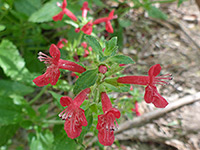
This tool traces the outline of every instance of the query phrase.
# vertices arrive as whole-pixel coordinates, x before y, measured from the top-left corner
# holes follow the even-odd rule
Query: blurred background
[[[48,52],[49,47],[52,43],[56,44],[61,38],[65,38],[71,42],[77,38],[78,34],[74,32],[75,28],[69,21],[65,22],[61,21],[55,22],[51,18],[62,10],[56,4],[57,0],[0,0],[0,150],[63,150],[86,149],[97,150],[101,149],[112,150],[110,149],[123,150],[200,150],[200,93],[200,13],[198,5],[200,1],[188,0],[108,0],[88,0],[90,10],[89,15],[95,18],[106,16],[113,8],[119,17],[111,22],[115,32],[109,35],[101,25],[94,32],[97,36],[102,36],[107,40],[114,36],[118,37],[119,52],[132,57],[136,64],[126,67],[122,74],[146,75],[150,67],[155,64],[161,64],[162,68],[162,74],[169,73],[173,75],[173,80],[169,82],[169,85],[159,86],[159,92],[167,99],[170,104],[169,109],[159,109],[150,104],[146,104],[143,100],[144,88],[139,86],[134,86],[134,91],[121,93],[113,92],[111,94],[112,99],[119,103],[114,104],[119,108],[123,115],[119,121],[119,129],[116,133],[116,141],[112,146],[104,147],[95,138],[97,134],[95,120],[90,128],[84,128],[85,134],[77,140],[69,139],[63,129],[63,123],[57,115],[63,109],[59,103],[59,98],[70,90],[70,85],[65,78],[52,87],[48,86],[41,88],[35,86],[32,81],[36,77],[45,71],[45,65],[36,58],[39,51]],[[82,0],[68,0],[68,7],[76,16],[81,15],[80,9],[84,1]],[[137,116],[133,110],[135,101],[139,101],[139,111],[141,115]]]

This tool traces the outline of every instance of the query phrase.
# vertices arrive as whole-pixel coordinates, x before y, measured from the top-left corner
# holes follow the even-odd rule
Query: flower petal
[[[113,144],[115,137],[114,136],[114,132],[109,130],[104,129],[100,129],[102,130],[99,130],[98,135],[98,139],[101,144],[105,146],[109,146]]]
[[[55,44],[51,44],[49,51],[50,55],[52,56],[54,61],[56,61],[54,63],[58,62],[60,58],[60,52],[56,45]]]
[[[77,19],[75,15],[69,10],[65,8],[63,11],[64,11],[64,12],[68,17],[74,21],[77,21]]]
[[[67,1],[65,0],[63,0],[62,7],[62,9],[66,8],[67,4]]]
[[[122,77],[119,77],[117,80],[118,83],[133,84],[144,85],[148,85],[149,79],[149,77],[147,76],[126,76]]]
[[[153,102],[153,96],[156,89],[156,88],[157,87],[153,86],[148,85],[145,89],[144,101],[145,99],[146,103],[150,103]]]
[[[109,20],[113,19],[114,12],[114,8],[109,14],[108,18]]]
[[[112,33],[113,33],[113,28],[110,21],[106,21],[106,26],[105,27],[107,32]]]
[[[44,74],[37,77],[32,81],[38,86],[41,87],[49,84],[50,82],[50,77],[48,77],[46,71]]]
[[[60,104],[64,107],[69,106],[72,102],[72,98],[67,96],[64,96],[60,98]]]
[[[156,106],[154,107],[161,108],[165,108],[168,104],[168,102],[156,91],[158,90],[156,90],[153,97],[153,102],[152,103]]]
[[[100,24],[100,23],[108,21],[108,18],[106,17],[102,18],[100,18],[95,20],[93,23],[94,24]]]
[[[114,108],[113,108],[109,110],[106,114],[112,113],[117,119],[119,119],[121,115],[120,111],[118,109]]]
[[[107,94],[105,93],[107,92],[102,92],[101,95],[102,108],[104,113],[105,113],[111,109],[112,109],[112,104]]]
[[[62,10],[60,13],[52,17],[53,20],[56,21],[60,20],[61,21],[63,17],[64,13]]]
[[[58,68],[53,69],[55,70],[51,70],[51,72],[49,76],[50,76],[50,81],[51,85],[55,85],[57,82],[59,78],[60,74],[60,72]],[[47,68],[47,70],[48,70],[48,69]]]
[[[154,77],[158,75],[160,73],[161,69],[161,68],[160,64],[155,64],[157,65],[153,65],[149,70],[148,73],[150,77]]]
[[[82,73],[87,70],[83,67],[73,62],[65,60],[59,59],[58,68],[60,69],[64,69],[75,72]]]
[[[83,102],[87,97],[87,95],[91,92],[90,88],[87,88],[83,90],[74,98],[74,104],[80,107]]]
[[[90,20],[88,23],[83,26],[81,30],[86,34],[90,35],[92,32],[93,28],[93,24]]]

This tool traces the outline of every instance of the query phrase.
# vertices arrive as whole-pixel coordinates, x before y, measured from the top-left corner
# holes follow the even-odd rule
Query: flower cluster
[[[146,86],[145,91],[144,100],[148,103],[152,103],[158,108],[162,108],[167,107],[168,103],[158,92],[156,86],[157,84],[164,85],[169,83],[165,80],[171,80],[172,78],[170,74],[159,76],[158,75],[162,69],[159,63],[151,67],[148,72],[148,76],[127,76],[112,78],[117,71],[111,71],[119,68],[122,69],[124,68],[118,66],[124,66],[124,65],[130,63],[129,57],[127,57],[120,55],[115,55],[117,47],[115,43],[116,43],[117,39],[107,43],[103,50],[99,43],[98,43],[96,47],[95,43],[91,48],[86,42],[79,41],[78,45],[80,45],[83,47],[84,51],[83,57],[87,57],[92,51],[92,47],[95,52],[99,49],[97,58],[101,57],[101,61],[96,60],[91,62],[96,63],[95,69],[91,69],[91,66],[86,69],[86,68],[79,64],[81,60],[76,52],[72,54],[73,59],[74,57],[75,62],[61,59],[61,54],[59,49],[71,43],[65,39],[61,39],[56,45],[52,43],[49,50],[50,56],[47,55],[39,51],[39,60],[44,62],[47,66],[46,72],[42,75],[36,77],[33,81],[37,86],[41,87],[50,84],[55,86],[60,76],[60,69],[71,71],[71,77],[79,78],[77,80],[85,79],[83,82],[82,80],[83,87],[78,87],[79,91],[75,92],[75,97],[73,101],[71,97],[66,96],[60,97],[60,103],[63,107],[67,107],[58,115],[61,119],[65,120],[64,127],[68,137],[72,139],[79,137],[82,131],[82,127],[88,125],[87,119],[85,115],[85,110],[81,108],[82,103],[89,97],[92,99],[97,99],[101,100],[102,108],[103,111],[102,114],[98,115],[98,121],[96,127],[98,131],[98,139],[101,144],[105,146],[108,146],[113,144],[115,138],[114,131],[118,128],[117,119],[119,119],[121,115],[120,111],[116,108],[113,107],[111,102],[107,94],[107,89],[105,85],[106,79],[108,75],[111,76],[110,80],[113,85],[116,86],[124,84],[134,84]],[[114,13],[114,10],[112,10],[107,17],[96,19],[94,22],[91,20],[84,25],[76,29],[77,32],[82,31],[86,34],[92,34],[93,26],[104,22],[105,24],[106,31],[113,33],[113,28],[111,24],[111,20],[117,17]],[[63,4],[57,3],[57,4],[62,10],[61,12],[53,17],[54,21],[62,20],[64,14],[77,23],[79,21],[76,17],[70,10],[66,8],[67,4],[66,0],[63,0]],[[87,14],[90,9],[88,7],[88,2],[84,2],[82,8],[81,7],[83,20],[87,18]],[[138,103],[136,100],[134,103],[135,108],[131,110],[136,113],[137,117],[141,115],[139,111]],[[112,63],[117,60],[118,64],[114,67],[107,63],[107,59],[109,63],[109,58]],[[94,39],[88,42],[89,43],[94,42]],[[95,92],[99,92],[95,96],[93,95]],[[134,90],[133,89],[132,85],[130,90]],[[78,80],[75,85],[77,87]],[[93,85],[89,84],[93,81]],[[84,84],[85,80],[89,80],[85,83]],[[120,59],[126,59],[123,61]],[[90,75],[89,72],[93,72]],[[77,76],[81,74],[81,77]],[[89,78],[91,75],[93,78]],[[87,36],[91,38],[93,37]],[[126,61],[128,59],[128,63]]]
[[[113,28],[111,24],[111,20],[117,18],[117,15],[114,15],[114,10],[113,10],[109,13],[108,17],[99,18],[93,21],[94,20],[89,20],[87,23],[82,26],[81,25],[75,29],[75,32],[79,32],[81,31],[86,34],[90,35],[91,34],[93,30],[93,26],[97,24],[103,23],[104,21],[105,25],[106,32],[113,33]],[[76,22],[78,22],[78,24],[82,24],[77,21],[79,21],[75,15],[68,9],[66,8],[67,4],[67,1],[65,0],[63,0],[63,2],[61,5],[58,1],[57,6],[59,7],[63,10],[58,14],[52,17],[54,21],[58,21],[59,20],[61,21],[65,13],[65,15],[66,15],[72,20]],[[81,9],[82,11],[82,18],[85,20],[87,18],[87,14],[90,9],[89,7],[88,9],[88,2],[84,2]]]

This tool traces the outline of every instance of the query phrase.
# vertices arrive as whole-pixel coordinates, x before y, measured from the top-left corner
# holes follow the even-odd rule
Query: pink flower
[[[90,46],[87,48],[91,51],[92,51],[92,47]]]
[[[67,45],[68,41],[67,40],[63,38],[64,39],[62,39],[57,43],[57,47],[60,49],[64,47],[65,45],[63,44],[66,43]],[[63,43],[63,42],[64,42],[65,43]]]
[[[87,88],[83,90],[72,100],[70,97],[66,96],[62,97],[61,96],[60,103],[63,107],[69,106],[63,110],[58,116],[64,120],[65,120],[64,129],[66,132],[69,138],[73,139],[77,137],[81,134],[82,128],[82,126],[87,126],[87,121],[84,112],[84,110],[80,108],[80,107],[83,102],[87,97],[87,94],[89,94],[91,90],[89,89],[91,88]]]
[[[144,98],[147,103],[152,103],[156,106],[154,107],[162,108],[166,107],[168,104],[168,102],[159,94],[155,85],[158,84],[162,85],[167,84],[169,83],[165,81],[162,80],[170,80],[172,79],[171,74],[161,75],[163,76],[158,76],[161,70],[161,68],[160,64],[156,64],[149,69],[148,74],[150,76],[127,76],[118,78],[117,82],[118,81],[120,83],[130,84],[147,85],[147,86],[145,89],[145,93]]]
[[[118,125],[116,119],[116,118],[119,119],[121,114],[119,110],[115,108],[113,108],[110,100],[106,93],[107,92],[103,92],[102,91],[101,96],[102,107],[104,114],[98,116],[97,131],[98,129],[98,138],[100,143],[105,146],[108,146],[113,144],[115,138],[114,135],[114,131]],[[116,123],[116,127],[115,125],[114,123]]]
[[[116,14],[114,17],[114,10],[112,10],[109,15],[108,17],[101,18],[97,19],[92,23],[94,24],[98,24],[104,22],[105,22],[105,27],[107,32],[112,33],[113,33],[113,30],[110,20],[117,18]]]
[[[85,49],[84,52],[84,53],[83,57],[87,57],[89,55],[89,51]]]
[[[52,57],[50,57],[45,54],[41,52],[39,52],[39,56],[38,58],[40,61],[44,61],[45,64],[47,64],[47,69],[45,73],[44,74],[37,77],[32,81],[38,86],[41,87],[50,83],[51,85],[55,85],[57,82],[60,75],[60,73],[59,69],[65,69],[70,71],[77,72],[81,73],[85,71],[86,69],[79,65],[73,62],[65,60],[60,59],[60,52],[56,45],[52,44],[50,47],[49,52]]]
[[[80,28],[76,28],[75,31],[76,33],[80,32]]]
[[[58,14],[52,17],[54,21],[62,20],[64,14],[65,14],[74,21],[77,21],[77,19],[75,15],[69,10],[66,8],[67,4],[66,0],[63,0],[62,6],[59,2],[57,3],[58,7],[59,7],[63,10]]]
[[[86,42],[82,42],[81,45],[85,50],[87,47],[87,43]]]
[[[98,68],[100,73],[105,74],[107,71],[107,67],[104,65],[100,65],[99,68]]]
[[[82,17],[85,18],[86,18],[87,14],[87,13],[90,9],[88,7],[88,2],[86,0],[83,4],[82,9],[81,7],[82,13]]]
[[[90,35],[91,34],[93,29],[93,25],[92,21],[89,21],[88,23],[83,26],[81,30],[86,34]]]
[[[139,111],[139,106],[137,101],[135,101],[134,105],[135,103],[135,109],[132,108],[131,110],[136,113],[136,116],[141,116],[140,112]]]

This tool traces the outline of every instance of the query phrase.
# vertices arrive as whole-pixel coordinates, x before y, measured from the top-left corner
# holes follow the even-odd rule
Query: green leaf
[[[0,95],[6,95],[8,96],[12,94],[15,94],[23,96],[29,94],[33,92],[35,90],[32,87],[28,86],[25,85],[15,81],[5,80],[0,80]]]
[[[0,126],[0,136],[1,134],[0,139],[0,146],[5,145],[9,139],[13,137],[18,129],[19,127],[19,125],[17,124],[14,124],[10,125]]]
[[[4,25],[0,25],[0,31],[1,31],[5,30],[6,26]]]
[[[120,19],[119,18],[119,23],[121,27],[125,28],[131,26],[132,22],[130,20]]]
[[[65,20],[64,22],[71,25],[76,28],[80,27],[79,26],[78,24],[71,20]]]
[[[38,131],[37,136],[33,136],[31,140],[30,146],[30,150],[45,150],[52,149],[53,143],[54,138],[52,132],[48,130],[44,130],[46,131],[39,132]]]
[[[61,0],[50,0],[52,1],[45,3],[47,4],[43,4],[45,5],[37,11],[32,14],[29,19],[30,22],[34,22],[38,23],[52,21],[52,17],[58,14],[61,10],[61,8],[56,5],[56,2],[59,2],[57,1],[61,2]]]
[[[66,133],[64,129],[64,126],[62,125],[55,125],[53,129],[54,138],[53,147],[52,149],[55,150],[76,150],[77,148],[77,142],[76,144],[75,140],[69,138]]]
[[[146,8],[148,9],[146,9],[148,13],[149,16],[153,18],[165,20],[167,20],[167,15],[159,9],[153,6],[149,5],[150,6]]]
[[[93,51],[101,57],[103,57],[102,47],[101,46],[97,40],[92,36],[86,35],[85,38],[88,44],[92,47]]]
[[[52,91],[49,91],[50,94],[51,92],[51,94],[55,100],[54,99],[54,103],[58,106],[56,107],[63,108],[60,103],[60,99],[63,95],[58,94]]]
[[[7,40],[3,40],[0,45],[0,65],[2,68],[5,74],[13,79],[18,80],[16,79],[21,78],[21,74],[29,73],[28,72],[28,71],[25,67],[25,63],[23,58],[20,55],[15,45],[13,45],[13,43]]]
[[[30,16],[30,15],[41,7],[41,0],[15,0],[14,3],[14,5],[17,11],[25,14],[28,16]]]
[[[88,88],[93,85],[94,85],[98,77],[98,69],[94,69],[92,70],[88,70],[81,74],[81,75],[76,82],[73,90],[74,94],[76,95],[82,90]]]
[[[1,113],[0,121],[0,125],[16,124],[17,123],[21,121],[22,121],[23,116],[22,115],[22,107],[19,105],[14,104],[13,100],[12,99],[7,97],[2,97],[1,95],[0,100],[0,115]]]
[[[111,57],[108,59],[112,62],[114,62],[118,64],[133,64],[136,63],[132,60],[133,59],[128,56],[122,55],[116,55]]]
[[[106,56],[110,56],[115,55],[116,52],[118,48],[117,43],[117,37],[114,37],[108,41],[106,41],[105,45],[106,43],[106,46],[104,51],[104,55]]]

